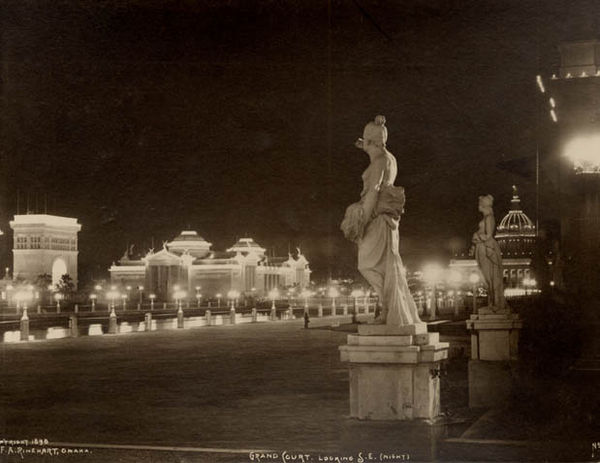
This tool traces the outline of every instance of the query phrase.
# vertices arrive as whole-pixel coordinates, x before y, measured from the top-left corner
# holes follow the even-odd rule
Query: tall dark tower
[[[600,40],[580,40],[559,45],[560,57],[560,67],[557,73],[553,75],[547,83],[547,89],[542,83],[540,88],[544,90],[549,118],[557,128],[552,135],[549,167],[554,171],[547,174],[554,177],[559,191],[562,246],[563,251],[567,256],[575,252],[580,240],[576,225],[580,222],[577,218],[582,199],[580,193],[583,178],[588,176],[589,172],[582,174],[581,169],[589,169],[589,166],[581,166],[578,172],[573,159],[568,156],[573,147],[577,150],[594,142],[596,136],[600,136]]]
[[[573,296],[582,310],[582,325],[587,332],[584,342],[584,361],[581,368],[600,372],[600,181],[600,40],[583,40],[560,44],[559,48],[561,63],[558,73],[552,76],[546,89],[538,75],[538,85],[546,97],[550,115],[556,126],[550,157],[553,161],[559,186],[562,250],[565,266],[565,287]]]

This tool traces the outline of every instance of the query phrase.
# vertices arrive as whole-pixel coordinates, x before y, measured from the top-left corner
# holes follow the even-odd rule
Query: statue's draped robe
[[[485,241],[475,243],[475,258],[482,273],[488,289],[488,303],[497,309],[503,309],[505,305],[503,278],[503,267],[501,250],[497,242],[491,235],[493,235],[493,230],[486,230],[485,218],[479,224],[479,233],[489,236]]]
[[[386,152],[385,162],[371,164],[363,174],[363,189],[360,202],[352,205],[348,208],[342,228],[347,237],[352,238],[350,230],[354,232],[354,237],[358,244],[358,268],[361,273],[378,294],[382,307],[380,319],[388,325],[398,326],[412,324],[421,322],[416,305],[410,293],[399,251],[399,243],[398,222],[404,206],[404,188],[393,186],[397,171],[395,158],[391,154]],[[363,205],[368,192],[376,192],[377,198],[371,218],[362,218]]]

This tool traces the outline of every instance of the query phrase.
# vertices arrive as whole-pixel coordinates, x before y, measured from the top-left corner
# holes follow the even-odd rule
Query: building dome
[[[532,256],[534,252],[536,235],[536,228],[532,221],[522,210],[516,186],[513,186],[513,196],[511,202],[511,208],[498,225],[495,237],[501,248],[503,257],[519,257]]]
[[[265,255],[266,249],[263,248],[258,244],[251,238],[241,238],[227,251],[239,253],[246,255],[250,253],[254,253],[261,257]]]
[[[209,253],[212,244],[199,235],[196,231],[188,230],[184,230],[175,238],[171,242],[167,243],[167,247],[170,252],[177,254],[189,253],[191,256],[199,258],[205,257]]]

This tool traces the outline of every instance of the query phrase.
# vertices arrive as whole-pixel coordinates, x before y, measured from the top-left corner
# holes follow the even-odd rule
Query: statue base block
[[[467,329],[471,330],[471,357],[468,370],[469,382],[469,406],[473,408],[482,407],[497,407],[508,403],[513,386],[514,370],[518,355],[519,331],[522,327],[522,321],[517,314],[511,313],[507,310],[497,310],[487,307],[479,309],[478,314],[471,315],[470,319],[466,321]]]
[[[427,333],[425,323],[399,327],[389,327],[385,325],[359,325],[359,335],[348,335],[348,344],[340,347],[341,360],[349,363],[350,385],[350,417],[369,420],[408,420],[417,419],[434,420],[439,414],[440,406],[439,374],[441,361],[448,357],[449,343],[439,342],[439,333]]]

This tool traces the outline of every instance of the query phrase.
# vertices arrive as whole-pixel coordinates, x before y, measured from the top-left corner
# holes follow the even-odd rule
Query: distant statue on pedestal
[[[398,228],[400,217],[404,210],[405,198],[404,189],[393,185],[397,175],[397,165],[395,157],[386,149],[387,132],[384,116],[377,116],[374,121],[367,123],[363,133],[363,138],[356,141],[356,146],[369,154],[370,164],[362,175],[363,187],[360,201],[348,206],[341,228],[346,238],[358,244],[358,269],[377,293],[382,307],[376,323],[397,326],[409,325],[421,322],[416,305],[409,290],[402,261],[399,252],[399,237]]]
[[[501,251],[497,242],[494,238],[495,226],[495,220],[493,212],[493,198],[490,194],[485,196],[479,196],[479,204],[478,209],[482,213],[483,217],[479,224],[478,230],[473,234],[472,241],[474,250],[475,258],[486,283],[488,292],[488,305],[493,311],[501,310],[506,308],[506,303],[504,298],[503,275],[503,268]]]

